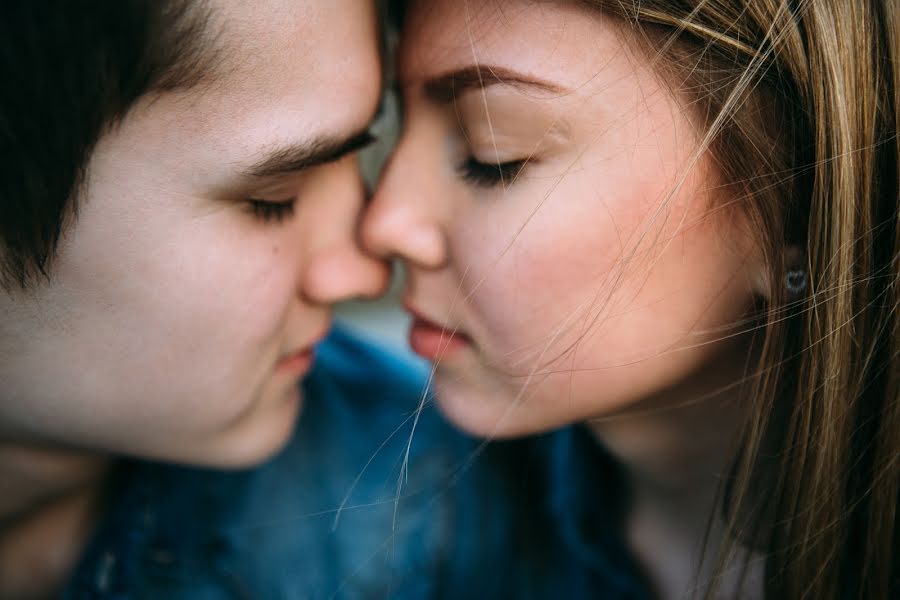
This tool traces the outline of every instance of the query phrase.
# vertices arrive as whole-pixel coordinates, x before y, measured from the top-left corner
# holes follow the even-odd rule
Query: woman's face
[[[701,152],[686,100],[676,98],[614,22],[580,4],[503,0],[459,3],[455,0],[422,0],[411,3],[398,58],[404,122],[402,136],[363,224],[363,237],[371,251],[404,258],[408,275],[407,306],[416,318],[409,337],[414,350],[436,362],[434,381],[439,402],[446,414],[461,427],[481,435],[517,435],[648,405],[676,390],[692,389],[713,362],[735,351],[725,340],[752,303],[757,260],[739,213],[729,209],[711,160]]]
[[[232,465],[255,462],[280,447],[292,430],[300,403],[296,382],[310,368],[312,349],[329,328],[331,304],[351,296],[376,294],[385,286],[386,266],[361,254],[354,241],[364,192],[353,151],[376,111],[382,90],[374,7],[356,0],[247,3],[221,0],[212,4],[211,28],[222,28],[222,72],[213,84],[140,102],[120,125],[101,139],[91,159],[77,218],[68,228],[48,282],[12,296],[0,296],[0,425],[0,437],[35,442],[54,442],[179,461]]]

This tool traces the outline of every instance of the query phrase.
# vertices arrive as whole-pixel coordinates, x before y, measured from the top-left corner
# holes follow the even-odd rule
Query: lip
[[[415,353],[431,361],[437,361],[446,359],[471,346],[472,342],[468,335],[452,328],[446,329],[427,317],[406,302],[405,308],[413,317],[409,333],[409,345]]]
[[[315,356],[315,352],[314,348],[307,348],[285,356],[278,361],[276,369],[281,373],[293,376],[299,376],[308,372],[311,368],[313,364]]]
[[[328,326],[318,335],[312,340],[301,346],[296,350],[282,356],[279,360],[276,366],[276,370],[280,373],[296,377],[303,375],[311,369],[315,359],[315,346],[323,340],[327,334]]]

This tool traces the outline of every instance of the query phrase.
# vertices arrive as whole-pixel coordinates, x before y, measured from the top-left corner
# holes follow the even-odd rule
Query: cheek
[[[292,264],[293,249],[259,234],[222,237],[214,230],[207,235],[195,235],[190,243],[175,252],[186,251],[191,258],[176,263],[178,256],[159,257],[161,261],[149,266],[154,279],[167,282],[169,288],[165,297],[153,306],[145,305],[141,308],[179,334],[178,338],[168,341],[183,352],[193,352],[208,365],[214,376],[229,377],[259,368],[259,363],[274,360],[273,353],[281,352],[279,337],[284,326],[289,304],[294,298],[297,268]]]
[[[543,187],[528,190],[526,185],[508,195],[471,212],[465,224],[458,227],[454,254],[462,257],[461,270],[466,271],[471,306],[479,323],[486,331],[488,343],[505,352],[543,349],[547,342],[567,329],[583,329],[587,321],[609,298],[612,290],[622,283],[623,256],[627,250],[626,244],[642,226],[647,202],[639,194],[610,200],[592,192],[595,182],[572,176],[560,182],[549,197]]]
[[[706,199],[688,192],[663,202],[667,182],[637,180],[618,187],[619,194],[585,192],[601,188],[599,183],[573,177],[546,200],[520,201],[523,211],[511,206],[512,196],[487,208],[461,233],[457,253],[464,255],[471,283],[469,309],[483,334],[485,349],[495,361],[512,370],[569,357],[577,342],[579,359],[585,368],[600,368],[648,360],[679,347],[708,343],[711,332],[739,319],[749,304],[741,251],[725,242],[733,225],[706,214]],[[696,181],[689,179],[684,189],[696,190]]]
[[[267,361],[273,360],[278,351],[278,335],[293,294],[294,269],[289,267],[292,248],[278,245],[278,239],[250,229],[234,211],[224,210],[198,218],[160,214],[133,226],[120,222],[120,236],[99,236],[84,230],[71,254],[72,266],[68,283],[80,293],[79,305],[87,316],[74,340],[94,339],[97,352],[110,355],[109,362],[92,361],[93,365],[113,363],[119,372],[141,378],[165,376],[173,385],[172,397],[199,395],[198,402],[229,385],[246,389],[249,382],[260,377]]]

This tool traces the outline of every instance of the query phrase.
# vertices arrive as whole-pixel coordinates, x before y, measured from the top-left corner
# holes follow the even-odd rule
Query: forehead
[[[253,0],[210,0],[209,5],[208,42],[218,49],[217,74],[209,85],[201,85],[183,92],[169,108],[172,119],[184,118],[186,127],[194,131],[220,130],[229,121],[246,125],[251,118],[262,115],[280,127],[295,128],[294,134],[306,136],[357,129],[364,126],[380,96],[381,66],[378,44],[378,27],[373,2],[366,0]],[[257,117],[254,126],[264,126]]]
[[[213,34],[218,34],[227,54],[225,74],[233,83],[248,82],[289,85],[313,84],[323,81],[331,83],[347,80],[349,85],[360,85],[379,63],[376,44],[377,26],[373,0],[255,0],[251,2],[240,0],[212,0]]]
[[[380,100],[382,80],[375,6],[370,0],[210,0],[205,42],[217,49],[215,73],[208,81],[189,88],[142,99],[123,124],[100,148],[141,170],[151,165],[170,181],[191,184],[192,189],[219,187],[224,171],[237,171],[275,149],[321,138],[346,137],[367,128]]]
[[[524,73],[553,73],[561,83],[584,84],[578,65],[592,65],[596,74],[597,60],[614,52],[621,52],[621,47],[611,28],[602,25],[603,18],[598,11],[573,1],[547,3],[533,0],[413,0],[410,4],[404,26],[398,67],[402,83],[409,85],[429,77],[473,64],[500,64]]]

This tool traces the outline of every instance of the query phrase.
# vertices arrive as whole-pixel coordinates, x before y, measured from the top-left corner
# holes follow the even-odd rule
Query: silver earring
[[[798,297],[806,291],[808,284],[807,272],[803,269],[791,269],[786,272],[785,281],[785,286],[789,294],[795,297]]]

